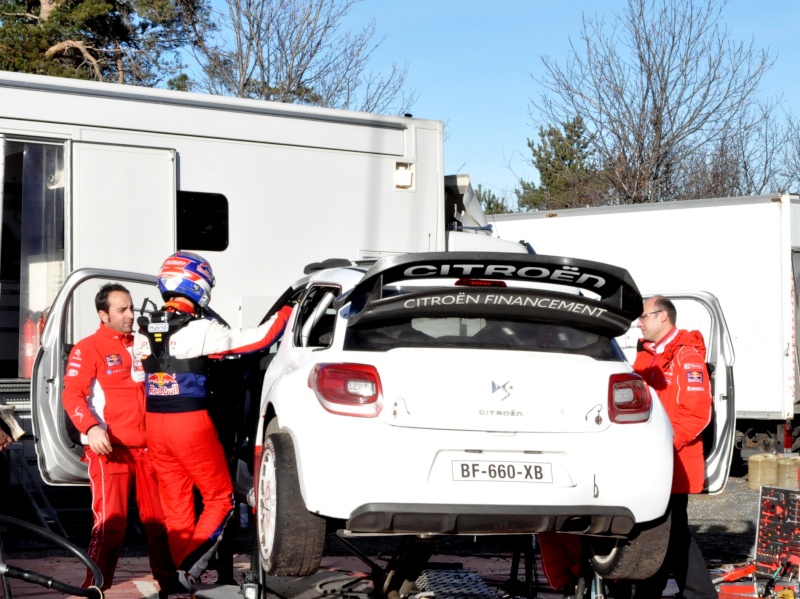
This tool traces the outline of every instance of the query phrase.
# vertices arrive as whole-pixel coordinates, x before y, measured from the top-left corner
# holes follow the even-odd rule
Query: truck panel
[[[782,421],[793,418],[796,395],[795,276],[792,269],[792,250],[800,245],[800,229],[796,213],[800,206],[797,196],[760,196],[749,198],[734,198],[504,215],[493,216],[496,229],[501,238],[529,241],[538,253],[570,255],[612,263],[628,269],[644,293],[695,290],[707,290],[718,298],[728,323],[735,352],[736,418]]]

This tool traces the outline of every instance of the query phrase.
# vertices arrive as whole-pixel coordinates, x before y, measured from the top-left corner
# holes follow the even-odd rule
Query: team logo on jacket
[[[71,416],[72,419],[77,421],[82,422],[83,417],[84,415],[80,407],[76,407],[74,411]]]
[[[692,383],[701,384],[704,382],[704,377],[702,371],[696,370],[686,372],[686,379],[688,383]]]
[[[108,367],[117,366],[122,365],[122,359],[120,354],[113,354],[105,356],[105,360]]]
[[[165,396],[178,395],[180,391],[177,379],[173,375],[166,373],[152,373],[147,376],[147,396]]]

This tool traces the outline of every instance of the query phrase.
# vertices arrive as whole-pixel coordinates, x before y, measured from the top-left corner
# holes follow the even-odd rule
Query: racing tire
[[[306,507],[300,491],[295,450],[290,436],[285,433],[272,433],[265,438],[261,460],[258,487],[257,526],[258,546],[261,568],[265,574],[275,576],[306,576],[315,573],[320,565],[325,541],[326,525],[325,519],[309,512]]]
[[[588,544],[590,551],[590,562],[593,569],[604,578],[615,580],[644,580],[656,574],[665,559],[670,537],[671,516],[669,513],[660,519],[635,526],[627,539],[602,539],[595,537],[588,537]]]

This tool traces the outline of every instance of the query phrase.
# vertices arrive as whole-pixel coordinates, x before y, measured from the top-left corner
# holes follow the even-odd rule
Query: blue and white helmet
[[[191,300],[201,307],[206,307],[210,300],[210,294],[215,282],[215,278],[209,262],[195,253],[184,251],[180,251],[168,257],[164,262],[158,274],[158,287],[165,301],[174,296],[181,296]]]

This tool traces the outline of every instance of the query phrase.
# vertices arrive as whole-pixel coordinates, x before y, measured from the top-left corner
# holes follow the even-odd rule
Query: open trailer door
[[[38,465],[43,481],[53,485],[88,484],[87,466],[80,461],[84,450],[75,431],[65,413],[61,401],[64,377],[70,350],[76,342],[96,330],[100,323],[93,301],[94,296],[102,285],[109,282],[120,282],[130,290],[137,313],[146,297],[159,303],[160,295],[156,289],[156,276],[119,271],[96,269],[78,269],[69,276],[58,293],[51,308],[41,338],[42,343],[34,364],[31,389],[33,428]]]
[[[677,326],[682,329],[697,330],[702,333],[706,346],[706,360],[711,378],[713,398],[713,420],[703,434],[706,459],[706,483],[704,491],[713,494],[723,490],[728,478],[735,442],[736,418],[733,370],[735,356],[732,343],[723,312],[716,297],[709,292],[666,292],[642,294],[645,298],[661,294],[671,299],[677,308]],[[635,359],[637,343],[641,335],[635,320],[629,331],[617,339],[631,364]]]

